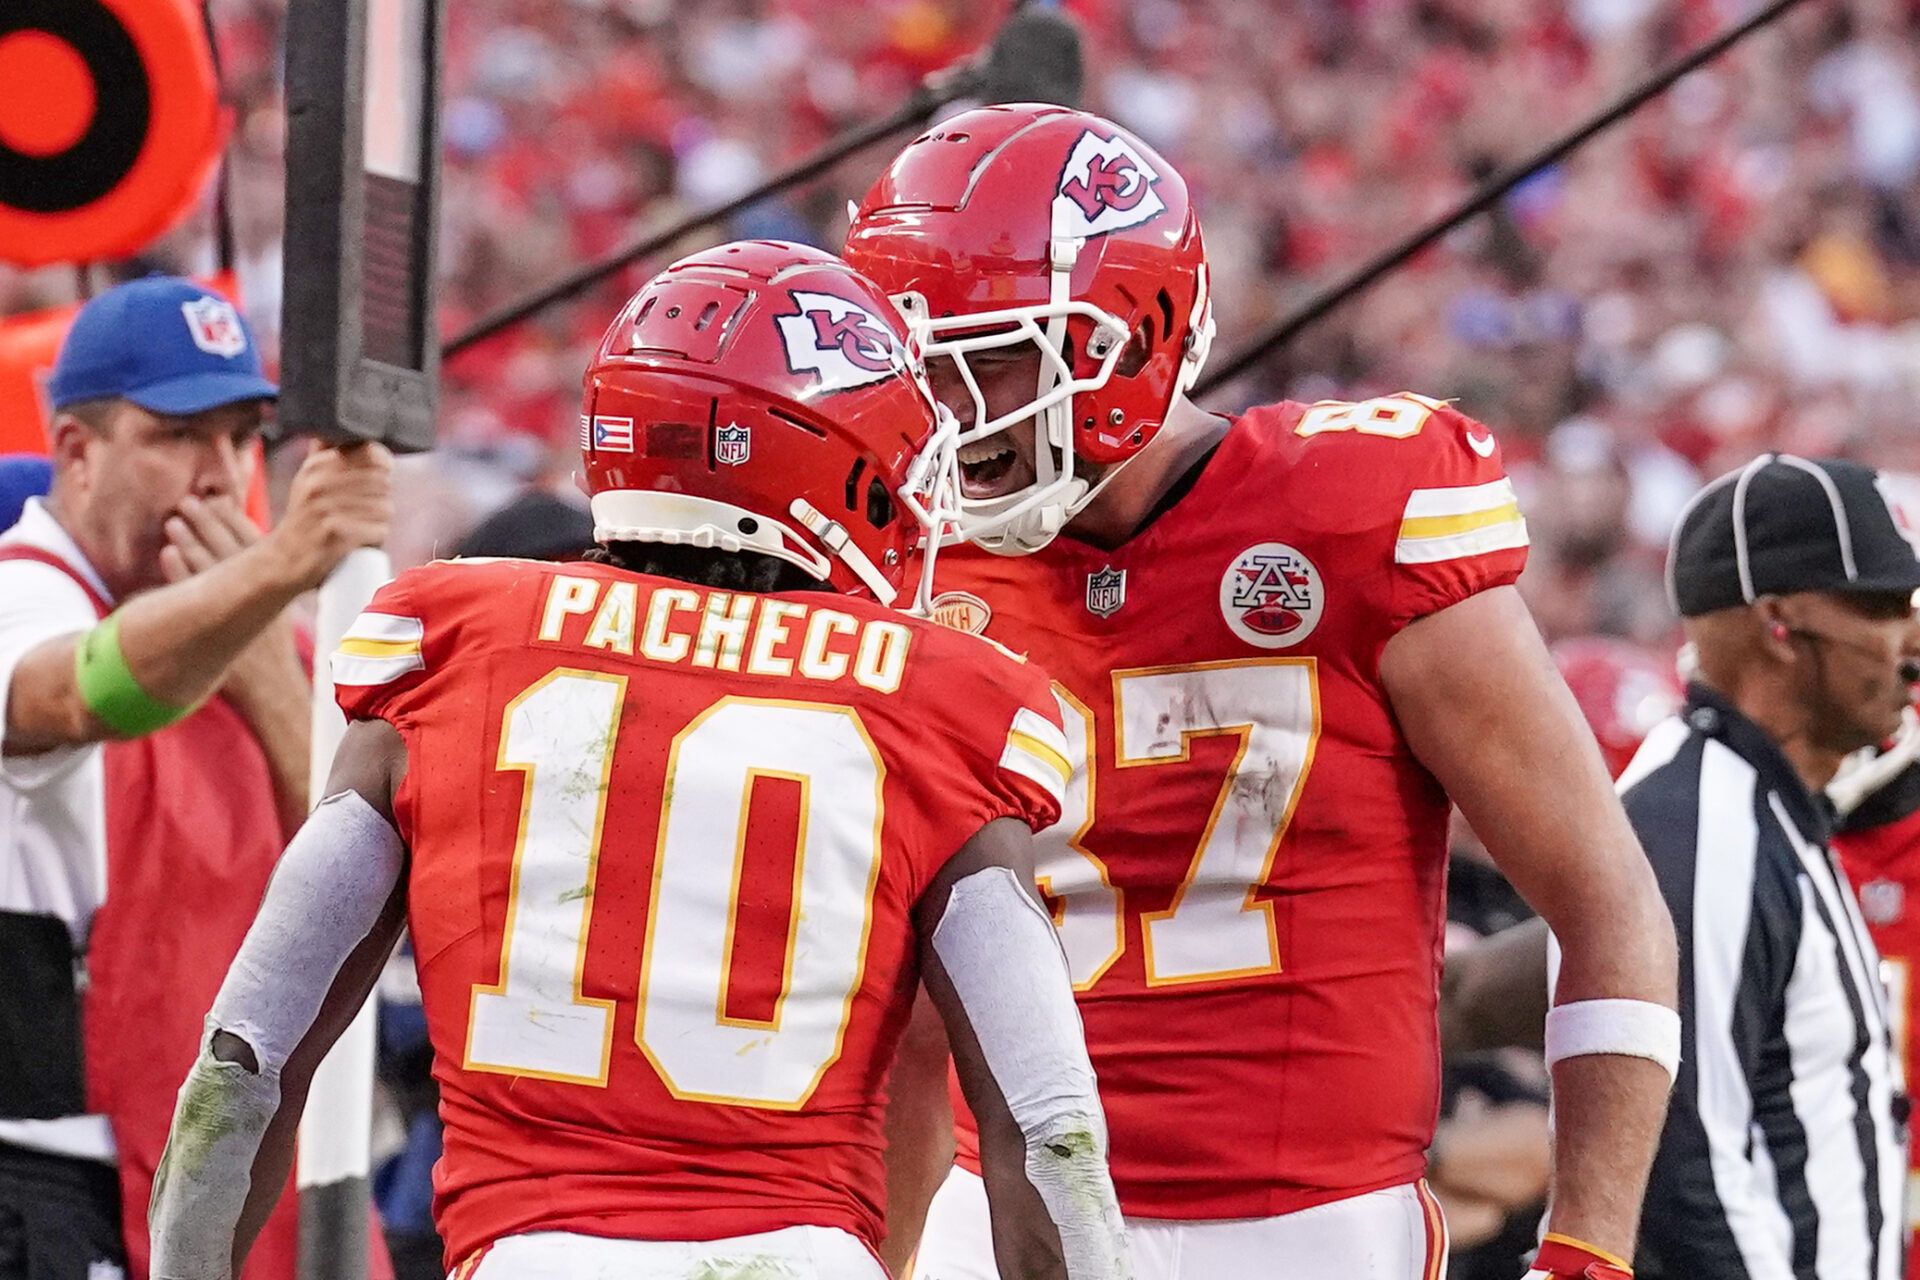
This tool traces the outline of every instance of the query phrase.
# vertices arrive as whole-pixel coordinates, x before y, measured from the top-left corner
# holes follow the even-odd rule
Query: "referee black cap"
[[[1811,591],[1890,594],[1920,591],[1920,561],[1901,512],[1874,469],[1848,461],[1768,453],[1712,482],[1696,495],[1679,518],[1670,547],[1667,574],[1671,603],[1686,618],[1754,601],[1764,595]]]

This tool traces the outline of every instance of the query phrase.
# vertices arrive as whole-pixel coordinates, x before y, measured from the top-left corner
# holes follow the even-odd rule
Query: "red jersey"
[[[1895,1051],[1908,1092],[1914,1079],[1913,1030],[1919,1009],[1914,970],[1920,963],[1920,764],[1910,765],[1859,805],[1845,820],[1832,842],[1856,891],[1860,909],[1882,959],[1882,973],[1887,986]],[[1910,1147],[1906,1229],[1911,1232],[1920,1217],[1920,1151]],[[1920,1239],[1910,1239],[1906,1275],[1920,1277]]]
[[[447,1133],[436,1175],[436,1219],[453,1260],[507,1235],[550,1229],[638,1239],[707,1240],[810,1224],[845,1229],[873,1245],[883,1226],[882,1086],[919,977],[910,910],[947,859],[990,820],[1013,816],[1038,829],[1056,820],[1067,768],[1053,699],[1043,675],[990,645],[838,594],[730,594],[595,565],[500,561],[430,564],[383,587],[333,659],[339,701],[350,718],[383,718],[405,738],[408,766],[394,810],[410,852],[410,922]]]
[[[976,552],[941,559],[941,620],[976,629],[1029,656],[1054,676],[1076,769],[1062,820],[1035,849],[1074,977],[1111,1135],[1111,1166],[1123,1211],[1136,1217],[1212,1219],[1278,1215],[1420,1177],[1440,1098],[1436,1001],[1443,927],[1449,800],[1401,736],[1376,670],[1383,647],[1407,623],[1520,575],[1527,533],[1490,433],[1438,401],[1399,395],[1358,404],[1273,404],[1237,418],[1189,491],[1127,543],[1110,553],[1063,536],[1037,555],[1005,558]],[[961,1159],[977,1168],[976,1141],[962,1108]]]

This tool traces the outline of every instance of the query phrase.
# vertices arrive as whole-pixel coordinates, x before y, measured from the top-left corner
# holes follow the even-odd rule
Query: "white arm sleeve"
[[[1107,1133],[1066,962],[1052,923],[1010,869],[991,866],[955,882],[932,941],[935,952],[956,990],[992,1075],[1026,1141],[1026,1173],[1059,1232],[1069,1280],[1126,1280],[1132,1273],[1121,1216],[1107,1166]]]
[[[280,1073],[291,1053],[311,1028],[343,963],[375,926],[402,873],[405,847],[391,825],[352,791],[331,795],[316,808],[279,861],[261,907],[208,1015],[201,1052],[180,1091],[166,1150],[158,1167],[149,1209],[154,1280],[212,1280],[229,1276],[236,1232],[262,1136],[278,1109]],[[236,1035],[253,1049],[260,1071],[213,1058],[210,1041],[218,1030]]]
[[[78,744],[32,755],[12,754],[5,741],[5,728],[15,672],[22,658],[49,640],[83,632],[97,624],[97,613],[80,586],[56,568],[34,561],[10,561],[0,567],[0,781],[23,792],[40,787],[76,763],[94,744]]]

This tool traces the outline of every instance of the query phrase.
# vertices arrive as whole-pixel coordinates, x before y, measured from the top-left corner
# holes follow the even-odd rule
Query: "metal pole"
[[[317,1069],[299,1130],[297,1184],[301,1199],[300,1276],[360,1280],[366,1273],[371,1134],[376,1031],[374,1002],[370,999]],[[393,576],[386,552],[368,547],[351,553],[320,587],[316,622],[309,796],[314,803],[323,797],[333,758],[347,725],[335,702],[327,657],[381,585]]]

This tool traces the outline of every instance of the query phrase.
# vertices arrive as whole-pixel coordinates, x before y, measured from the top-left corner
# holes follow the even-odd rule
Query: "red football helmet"
[[[1197,380],[1212,340],[1207,268],[1200,228],[1181,175],[1138,138],[1101,117],[1053,105],[983,107],[951,117],[907,146],[856,210],[844,249],[848,260],[891,295],[924,340],[927,356],[951,359],[971,396],[973,415],[959,438],[963,447],[1022,423],[1033,423],[1035,480],[1030,486],[990,499],[962,499],[961,534],[992,550],[1018,555],[1044,546],[1105,482],[1075,474],[1079,457],[1111,473],[1153,439],[1175,402]],[[991,418],[968,356],[1027,344],[1040,352],[1038,383],[1032,400]]]
[[[1663,720],[1679,711],[1685,697],[1674,665],[1626,641],[1598,636],[1561,641],[1550,650],[1599,744],[1611,774],[1617,778],[1624,771],[1651,730]]]
[[[922,584],[930,582],[933,553],[957,500],[956,420],[933,401],[916,341],[884,294],[833,255],[795,244],[756,240],[725,245],[689,256],[667,268],[636,293],[607,332],[586,375],[581,426],[586,488],[598,542],[646,541],[772,555],[842,590],[894,604],[915,546],[930,531]]]

